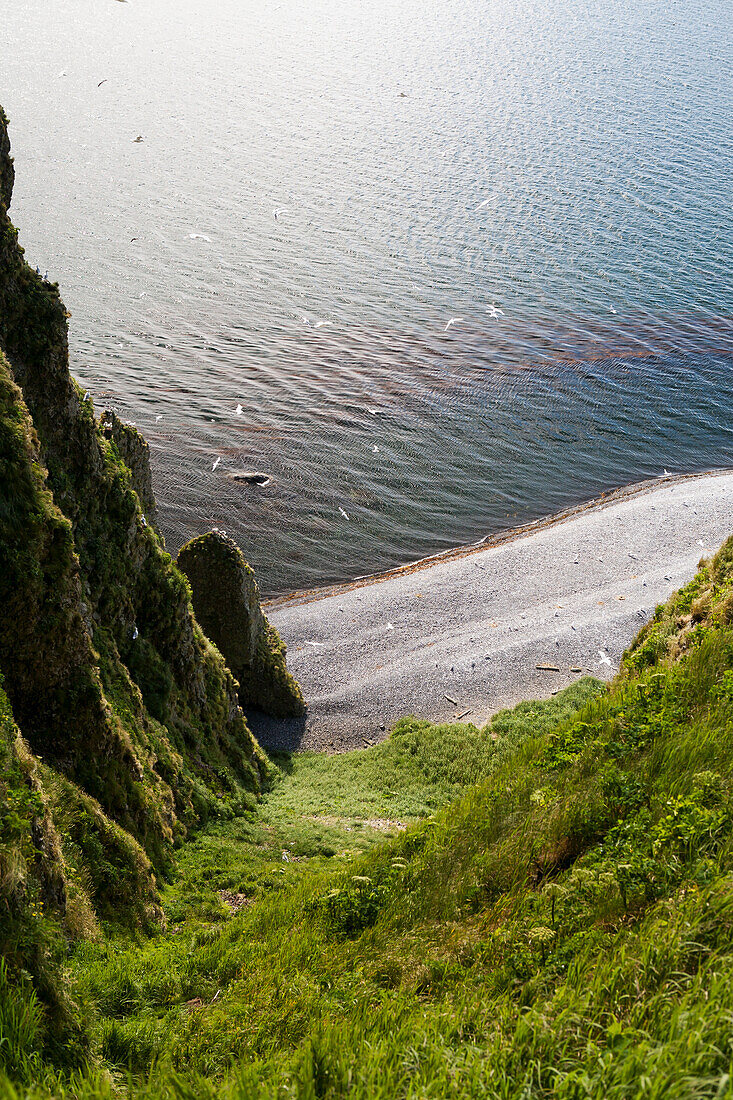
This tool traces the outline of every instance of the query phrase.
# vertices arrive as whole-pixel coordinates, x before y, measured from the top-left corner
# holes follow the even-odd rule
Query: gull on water
[[[455,317],[449,319],[446,325],[444,331],[447,331],[451,326],[455,324],[463,321],[465,319],[462,317]]]
[[[315,323],[315,328],[319,328],[321,327],[333,325],[334,322],[329,320],[323,320]]]
[[[211,238],[203,234],[197,233],[190,233],[189,238],[193,240],[202,240],[208,243],[211,243]]]
[[[221,461],[221,457],[219,455],[215,461],[212,467],[212,472],[216,470],[219,465]]]
[[[243,407],[241,404],[237,404],[235,412],[237,416],[241,416],[243,412]]]

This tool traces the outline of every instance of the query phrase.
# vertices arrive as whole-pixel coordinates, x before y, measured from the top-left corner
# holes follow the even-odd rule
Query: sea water
[[[17,178],[12,213],[30,262],[58,282],[70,311],[71,368],[96,401],[135,423],[149,440],[161,519],[170,551],[195,534],[218,526],[240,542],[265,592],[275,593],[377,571],[556,511],[621,485],[658,475],[733,465],[733,153],[733,7],[713,0],[421,2],[198,0],[4,0],[0,5],[0,100],[10,117]],[[266,485],[242,477],[266,474]]]

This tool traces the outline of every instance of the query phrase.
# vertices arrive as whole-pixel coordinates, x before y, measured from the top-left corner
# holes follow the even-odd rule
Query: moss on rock
[[[305,711],[305,703],[299,686],[286,667],[286,647],[262,611],[254,573],[235,542],[221,533],[215,531],[191,540],[179,552],[177,564],[190,583],[195,614],[204,631],[218,648],[239,684],[240,705],[257,707],[276,717],[298,716]]]
[[[155,814],[142,796],[143,769],[127,733],[104,698],[88,629],[89,609],[85,606],[70,524],[53,502],[40,459],[38,443],[20,391],[10,378],[8,364],[0,352],[0,663],[16,718],[34,751],[76,780],[103,803],[108,811],[128,828],[147,828]]]
[[[124,423],[110,410],[105,410],[100,419],[100,428],[103,436],[114,443],[119,457],[129,470],[131,477],[131,485],[137,495],[144,514],[140,521],[152,524],[162,543],[162,537],[159,530],[156,504],[153,490],[148,443],[135,427]]]

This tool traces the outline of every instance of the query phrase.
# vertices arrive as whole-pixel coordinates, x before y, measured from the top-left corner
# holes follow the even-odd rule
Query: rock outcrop
[[[100,426],[103,436],[114,443],[120,458],[131,473],[131,486],[137,495],[143,511],[143,521],[152,524],[162,542],[162,536],[159,529],[157,511],[153,489],[148,443],[134,426],[123,423],[112,410],[105,410],[100,419]]]
[[[256,707],[275,717],[300,716],[306,708],[300,688],[286,668],[284,643],[263,614],[254,573],[237,545],[231,538],[215,531],[191,540],[179,552],[177,564],[190,583],[195,614],[204,632],[218,648],[239,685],[240,705]]]

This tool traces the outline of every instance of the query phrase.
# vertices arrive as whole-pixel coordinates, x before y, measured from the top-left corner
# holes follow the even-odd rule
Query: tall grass
[[[11,981],[6,961],[0,956],[0,1070],[20,1082],[29,1083],[38,1071],[41,1063],[39,1051],[43,1035],[43,1011],[29,979],[22,976],[20,981]]]

